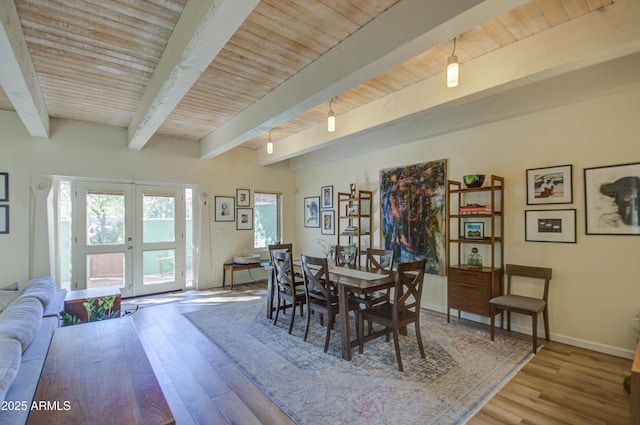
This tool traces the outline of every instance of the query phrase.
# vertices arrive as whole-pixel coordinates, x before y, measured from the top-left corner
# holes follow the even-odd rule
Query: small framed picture
[[[235,221],[235,198],[228,196],[215,196],[215,221],[228,222]]]
[[[591,168],[584,169],[584,173],[586,228],[586,233],[593,235],[599,234],[618,235],[640,235],[640,163],[625,164]]]
[[[484,223],[480,222],[464,222],[464,239],[484,239]]]
[[[1,173],[0,174],[0,202],[8,202],[9,200],[9,174],[5,172]]]
[[[237,230],[253,230],[253,208],[237,208],[237,213],[236,226]]]
[[[320,227],[320,196],[314,197],[308,197],[304,198],[304,227]]]
[[[321,234],[330,235],[335,235],[335,225],[334,227],[335,219],[335,210],[321,210]]]
[[[527,182],[527,205],[573,203],[572,186],[572,165],[563,165],[561,166],[531,169],[526,170]]]
[[[8,234],[9,232],[9,205],[1,205],[0,208],[0,234]]]
[[[326,208],[333,208],[333,186],[323,186],[321,189],[321,200],[322,204],[321,205],[323,209]]]
[[[240,207],[250,207],[250,190],[248,189],[236,189],[236,198],[237,206]]]
[[[571,243],[576,243],[576,209],[567,209],[565,210],[529,210],[525,211],[525,240],[535,242],[548,242]]]

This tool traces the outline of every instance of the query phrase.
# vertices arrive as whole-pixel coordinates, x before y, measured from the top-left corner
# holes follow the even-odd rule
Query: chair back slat
[[[394,298],[394,315],[407,311],[419,312],[422,293],[426,260],[424,259],[418,261],[399,263],[396,278]]]
[[[295,285],[293,269],[292,257],[290,252],[282,251],[276,251],[273,255],[273,264],[275,271],[275,279],[280,291],[290,292],[295,296],[296,289]]]
[[[332,291],[332,285],[329,278],[328,263],[326,258],[313,257],[305,255],[301,255],[302,272],[305,289],[305,293],[307,297],[307,304],[314,300],[325,301],[329,304],[333,302]]]
[[[394,262],[394,250],[389,250],[372,248],[368,248],[366,254],[366,266],[368,270],[373,272],[382,270],[389,271],[393,270]]]
[[[543,279],[544,283],[543,295],[542,299],[546,302],[548,299],[549,286],[552,275],[552,269],[550,268],[508,264],[505,267],[505,273],[507,276],[507,283],[506,294],[509,295],[512,291],[512,276],[526,277],[530,278]]]

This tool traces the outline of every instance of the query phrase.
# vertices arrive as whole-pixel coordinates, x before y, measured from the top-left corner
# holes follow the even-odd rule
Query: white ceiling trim
[[[640,3],[635,0],[619,0],[603,13],[592,13],[576,19],[547,31],[530,37],[461,65],[460,85],[454,89],[446,89],[443,73],[430,78],[337,117],[337,128],[335,133],[328,133],[324,124],[313,127],[275,143],[274,154],[268,155],[263,147],[256,152],[258,164],[268,165],[310,153],[353,138],[357,138],[406,122],[414,126],[416,118],[439,114],[438,122],[431,121],[431,127],[424,137],[458,130],[471,125],[466,115],[456,115],[454,120],[444,118],[445,110],[457,111],[461,105],[479,100],[590,66],[623,57],[640,51]],[[483,115],[473,123],[484,123],[512,116],[512,110],[502,110],[484,109],[492,113],[491,117]],[[407,137],[406,142],[414,141]]]
[[[260,0],[199,0],[188,2],[182,13],[128,128],[129,149],[142,149],[194,84],[257,5]]]
[[[422,0],[402,0],[368,24],[312,63],[224,125],[201,140],[202,159],[212,158],[238,146],[250,139],[346,91],[467,30],[491,18],[514,8],[525,2],[520,0],[469,0],[452,2],[445,0],[426,2]]]
[[[0,65],[0,84],[11,102],[30,135],[37,138],[49,138],[49,117],[48,113],[27,45],[14,1],[0,1],[0,57],[2,61]]]

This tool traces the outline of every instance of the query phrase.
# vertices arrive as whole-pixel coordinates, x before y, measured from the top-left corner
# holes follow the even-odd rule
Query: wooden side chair
[[[330,279],[327,259],[302,255],[301,256],[302,269],[307,307],[306,324],[304,339],[306,341],[308,334],[312,312],[319,312],[321,318],[326,314],[328,318],[326,335],[324,349],[325,354],[328,350],[331,332],[336,316],[339,312],[338,299]],[[358,315],[359,305],[355,302],[349,301],[349,311],[354,311],[357,319]],[[357,328],[355,333],[359,335]]]
[[[335,245],[335,265],[341,267],[350,266],[354,266],[357,264],[357,260],[359,251],[359,249],[356,245],[355,252],[352,258],[348,258],[345,254],[345,246]]]
[[[293,256],[293,243],[285,243],[283,244],[279,243],[275,244],[268,245],[269,256],[270,264],[270,268],[268,276],[267,301],[267,319],[273,319],[273,311],[275,311],[273,304],[275,297],[275,271],[273,253],[280,251],[290,252]]]
[[[507,330],[511,331],[510,320],[510,313],[513,312],[531,316],[532,320],[532,339],[533,353],[535,354],[537,350],[537,331],[538,315],[542,312],[545,330],[545,340],[550,341],[548,311],[548,299],[549,285],[552,275],[552,268],[546,268],[507,264],[505,268],[505,274],[507,279],[506,294],[490,300],[490,329],[491,341],[494,341],[495,327],[495,316],[498,311],[506,311],[507,315]],[[544,284],[542,298],[512,294],[512,277],[515,276],[533,278],[544,280]]]
[[[365,263],[367,271],[376,272],[382,271],[390,273],[392,272],[394,264],[394,251],[390,250],[371,248],[367,248]],[[351,298],[366,308],[370,308],[375,305],[386,302],[390,302],[391,289],[387,289],[386,291],[381,291],[364,295],[366,296],[359,297],[354,294],[350,294]],[[368,332],[372,334],[372,324],[369,322]]]
[[[288,333],[291,334],[294,322],[296,310],[296,306],[300,306],[300,316],[303,317],[303,306],[305,303],[305,296],[303,287],[299,284],[295,282],[295,276],[293,272],[293,265],[291,253],[284,251],[278,251],[273,253],[273,265],[275,269],[275,280],[277,292],[276,305],[276,314],[273,324],[276,325],[280,311],[292,307],[289,324]]]
[[[364,335],[364,321],[374,322],[383,325],[386,329],[386,340],[389,341],[389,331],[393,332],[395,352],[399,370],[403,371],[399,342],[400,329],[412,323],[414,324],[418,346],[422,357],[425,358],[425,354],[420,329],[420,302],[422,294],[426,259],[423,260],[398,264],[394,291],[393,302],[386,302],[360,311],[358,324],[359,328],[358,335]],[[364,338],[360,337],[359,352],[363,354],[364,344]]]

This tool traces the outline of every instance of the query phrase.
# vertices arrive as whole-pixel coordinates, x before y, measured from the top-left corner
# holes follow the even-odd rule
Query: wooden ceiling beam
[[[185,7],[153,74],[137,109],[128,127],[129,148],[138,150],[142,149],[226,44],[259,2],[259,0],[202,0],[198,1],[189,1]]]
[[[475,26],[491,18],[514,8],[525,2],[521,0],[467,0],[454,2],[443,0],[426,2],[422,0],[402,0],[349,37],[228,122],[201,140],[201,158],[206,159],[213,158],[290,119],[346,91]]]
[[[14,1],[1,1],[0,6],[0,57],[2,61],[0,68],[0,84],[30,135],[39,138],[49,138],[50,129],[48,112],[36,74],[35,70],[22,28]]]

